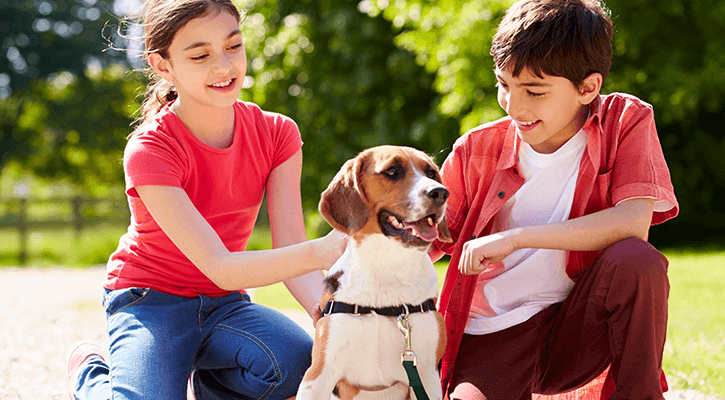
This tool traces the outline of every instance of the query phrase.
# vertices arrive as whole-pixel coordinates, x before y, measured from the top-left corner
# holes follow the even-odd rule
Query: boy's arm
[[[654,198],[635,198],[623,201],[614,207],[562,222],[512,229],[469,241],[464,246],[459,266],[460,272],[465,275],[473,275],[481,273],[492,263],[499,262],[514,251],[523,248],[536,248],[578,251],[592,251],[601,250],[618,241],[633,237],[647,240],[654,207]]]

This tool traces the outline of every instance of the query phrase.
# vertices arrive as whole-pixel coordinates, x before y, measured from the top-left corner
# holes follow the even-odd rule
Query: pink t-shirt
[[[185,191],[201,214],[217,233],[229,251],[244,251],[259,213],[267,180],[271,171],[294,155],[303,145],[297,125],[293,120],[280,114],[262,111],[256,104],[238,101],[234,106],[236,116],[234,137],[231,147],[224,149],[213,148],[199,141],[167,106],[139,132],[130,137],[124,152],[124,167],[127,195],[131,213],[131,222],[127,233],[121,237],[118,249],[110,256],[104,287],[112,290],[133,287],[150,288],[164,293],[190,298],[200,295],[215,297],[231,293],[220,288],[202,273],[171,241],[152,218],[136,191],[137,186],[152,185],[180,187]]]

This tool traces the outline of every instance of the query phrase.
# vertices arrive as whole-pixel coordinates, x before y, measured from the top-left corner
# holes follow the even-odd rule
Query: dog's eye
[[[437,175],[437,173],[435,169],[431,168],[427,168],[425,171],[426,176],[431,179],[436,179]]]
[[[398,178],[402,174],[402,170],[400,167],[396,166],[392,166],[388,168],[383,172],[387,177],[394,179]]]

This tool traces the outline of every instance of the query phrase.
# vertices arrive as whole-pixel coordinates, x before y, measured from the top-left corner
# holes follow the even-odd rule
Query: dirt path
[[[85,270],[0,268],[0,374],[0,400],[12,400],[67,399],[66,365],[65,354],[69,346],[79,340],[91,340],[103,348],[107,347],[105,328],[105,316],[100,303],[101,295],[101,283],[106,270],[102,266]],[[697,392],[672,390],[666,395],[666,399],[712,400]],[[310,321],[306,314],[296,311],[285,313],[311,333],[313,329]]]

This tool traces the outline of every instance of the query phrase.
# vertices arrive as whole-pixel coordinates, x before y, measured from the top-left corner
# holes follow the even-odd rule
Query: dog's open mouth
[[[438,235],[437,218],[436,214],[431,214],[419,220],[413,222],[409,222],[390,212],[384,210],[379,213],[379,224],[383,233],[387,236],[400,236],[405,242],[416,239],[419,239],[425,242],[429,243],[437,239]]]

